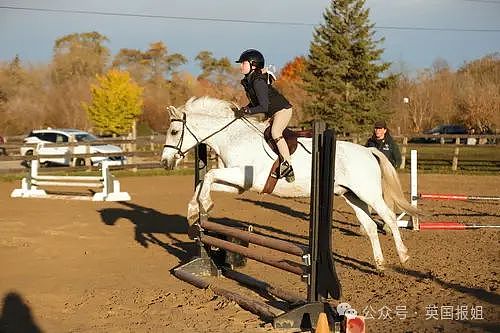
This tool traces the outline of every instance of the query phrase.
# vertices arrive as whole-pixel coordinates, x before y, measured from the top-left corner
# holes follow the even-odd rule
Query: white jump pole
[[[411,190],[410,188],[411,198],[411,205],[417,208],[418,197],[417,168],[418,170],[417,159],[417,150],[411,150],[411,159],[410,182]],[[416,216],[411,218],[413,230],[419,230],[419,223],[418,216]]]
[[[127,192],[121,192],[119,180],[115,180],[109,169],[108,161],[101,164],[101,176],[60,176],[38,175],[39,164],[39,160],[32,160],[30,170],[26,178],[23,178],[21,182],[21,188],[12,190],[11,197],[32,198],[74,199],[77,200],[89,199],[93,201],[127,201],[132,199]],[[99,188],[103,191],[95,193],[92,197],[88,197],[65,195],[48,194],[45,190],[39,188],[36,186],[59,186],[76,187]]]
[[[418,198],[417,193],[418,193],[417,184],[417,150],[411,150],[410,179],[410,200],[412,206],[417,207],[417,202]],[[419,230],[419,224],[418,217],[409,217],[409,219],[402,219],[407,214],[403,211],[397,218],[398,227],[407,228],[411,228],[414,230]]]

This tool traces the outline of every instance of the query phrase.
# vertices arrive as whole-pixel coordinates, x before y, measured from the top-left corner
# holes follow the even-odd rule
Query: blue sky
[[[217,58],[225,56],[235,60],[245,48],[257,48],[265,54],[266,60],[280,68],[296,56],[307,55],[315,24],[322,23],[322,14],[331,1],[323,0],[254,0],[250,1],[228,0],[211,1],[207,0],[105,0],[88,0],[84,1],[64,0],[0,0],[0,6],[24,7],[137,14],[234,20],[269,21],[303,23],[303,25],[243,23],[136,17],[110,16],[18,10],[0,8],[0,61],[10,60],[18,53],[22,61],[35,64],[50,62],[54,40],[69,33],[97,31],[111,39],[107,45],[114,56],[122,47],[146,50],[151,42],[163,41],[171,52],[182,53],[190,62],[182,68],[195,74],[200,70],[194,58],[202,50],[211,51]],[[377,37],[385,37],[383,59],[394,63],[397,70],[402,62],[406,70],[413,72],[421,68],[429,68],[437,58],[445,59],[453,68],[457,68],[464,63],[494,52],[500,52],[500,0],[367,0],[366,5],[370,10],[370,21],[376,25]],[[458,31],[410,30],[400,29],[408,27],[483,30],[497,30],[493,31]],[[396,27],[395,31],[387,27]]]

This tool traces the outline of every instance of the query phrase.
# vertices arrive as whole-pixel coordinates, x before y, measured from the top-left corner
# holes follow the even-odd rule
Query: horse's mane
[[[223,100],[207,96],[201,97],[193,97],[188,100],[183,107],[183,111],[187,114],[200,114],[211,115],[211,116],[228,118],[229,117],[234,118],[235,114],[233,109],[238,108],[237,104]]]
[[[178,109],[174,108],[170,109],[171,117],[182,118],[182,111],[188,115],[192,115],[196,114],[201,115],[208,115],[215,118],[229,118],[233,119],[236,117],[235,110],[239,109],[239,107],[236,103],[223,100],[207,96],[201,97],[192,97],[182,106]],[[245,121],[252,124],[262,130],[269,124],[267,118],[253,117],[246,117]]]

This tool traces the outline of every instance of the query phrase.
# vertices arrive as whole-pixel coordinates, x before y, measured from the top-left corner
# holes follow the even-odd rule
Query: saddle
[[[278,180],[277,176],[279,172],[280,158],[279,150],[277,145],[271,134],[271,124],[265,129],[264,134],[264,138],[268,145],[279,157],[275,161],[272,166],[268,177],[265,185],[261,193],[272,193]],[[298,144],[297,138],[301,137],[312,137],[312,131],[309,130],[293,131],[286,127],[282,135],[288,146],[291,155],[296,151]]]

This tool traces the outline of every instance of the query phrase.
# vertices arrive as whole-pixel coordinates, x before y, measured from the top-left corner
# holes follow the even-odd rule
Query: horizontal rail
[[[38,145],[42,145],[45,147],[55,148],[64,147],[89,146],[87,147],[95,146],[99,146],[111,144],[116,145],[136,143],[136,140],[130,139],[116,139],[112,140],[104,140],[80,142],[78,141],[74,142],[52,143],[54,142],[32,143],[20,143],[17,145],[11,145],[11,147],[14,146],[37,147]]]
[[[102,188],[104,187],[103,183],[95,183],[75,182],[69,182],[49,181],[39,181],[35,179],[33,179],[31,184],[38,186],[56,186],[77,187],[85,187],[98,188]]]
[[[104,181],[103,177],[99,176],[65,176],[45,175],[38,175],[33,179],[38,180],[53,180],[74,181],[90,181],[88,182],[95,181]]]
[[[141,163],[131,163],[118,166],[109,166],[110,171],[121,170],[130,170],[134,171],[139,170],[164,169],[159,162],[145,162]],[[55,172],[65,172],[88,171],[99,171],[101,167],[95,166],[78,166],[76,167],[67,167],[47,168],[44,170],[52,170]],[[10,168],[0,169],[0,174],[17,173],[26,173],[27,168],[23,167],[16,168]],[[183,162],[180,168],[183,169],[188,169],[192,168],[195,163],[188,161],[187,162]]]
[[[250,276],[240,272],[230,269],[226,267],[222,267],[222,272],[225,277],[232,279],[240,283],[248,286],[252,288],[264,291],[269,294],[279,298],[290,303],[294,305],[302,304],[306,303],[306,299],[300,296],[289,292],[285,290],[271,285],[263,281],[258,280]]]
[[[440,221],[442,222],[419,222],[419,229],[422,230],[460,230],[471,229],[492,228],[500,228],[500,225],[489,225],[475,224],[471,224],[456,222],[446,222]]]
[[[308,253],[309,249],[305,246],[290,242],[281,240],[266,236],[256,234],[246,231],[212,222],[204,221],[201,223],[202,228],[239,239],[246,242],[266,247],[293,255],[302,256]]]
[[[187,272],[181,269],[174,270],[174,275],[180,279],[193,285],[201,289],[205,289],[210,288],[214,293],[238,304],[243,308],[268,320],[271,320],[282,313],[282,311],[272,307],[262,302],[251,299],[250,298],[220,287],[210,284],[201,278],[189,272]]]
[[[265,256],[257,253],[254,249],[250,249],[239,245],[210,236],[203,235],[199,238],[202,243],[220,248],[246,256],[247,258],[255,260],[286,271],[302,276],[307,274],[307,267],[299,263],[290,264],[292,263],[285,261],[272,259]]]
[[[500,197],[498,196],[472,196],[468,195],[450,194],[422,194],[422,193],[418,195],[418,198],[423,199],[447,200],[473,201],[500,201]]]
[[[77,158],[104,157],[119,157],[123,156],[128,157],[158,158],[159,159],[161,155],[159,152],[151,151],[139,151],[129,152],[123,151],[125,152],[115,152],[105,153],[101,152],[91,153],[73,153],[51,154],[45,154],[23,155],[10,155],[6,156],[4,155],[0,156],[0,161],[27,161],[43,159],[53,159],[58,158],[62,159]]]

